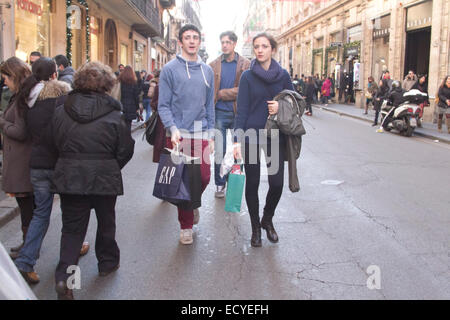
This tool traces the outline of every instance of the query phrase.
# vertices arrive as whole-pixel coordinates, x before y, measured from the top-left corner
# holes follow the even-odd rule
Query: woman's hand
[[[268,106],[269,114],[272,115],[276,115],[278,113],[279,109],[279,103],[276,101],[268,101]]]
[[[234,143],[233,147],[233,151],[234,157],[236,160],[241,160],[242,158],[241,148],[241,144],[239,143]]]

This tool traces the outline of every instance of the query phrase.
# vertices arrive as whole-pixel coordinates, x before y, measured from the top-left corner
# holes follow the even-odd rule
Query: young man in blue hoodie
[[[214,132],[215,124],[214,101],[214,75],[212,69],[202,61],[198,54],[201,41],[201,33],[196,26],[188,24],[181,28],[179,34],[179,44],[183,52],[163,67],[160,76],[158,110],[161,120],[170,137],[167,141],[167,147],[174,147],[178,145],[183,153],[200,158],[201,184],[201,191],[205,190],[210,180],[210,154],[214,152]],[[178,216],[181,227],[180,242],[186,245],[193,243],[193,225],[199,223],[199,214],[198,209],[194,210],[178,207]]]

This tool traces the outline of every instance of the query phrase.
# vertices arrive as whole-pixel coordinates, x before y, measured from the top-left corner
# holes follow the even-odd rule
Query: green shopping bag
[[[225,211],[233,213],[241,213],[241,206],[245,183],[245,175],[243,172],[243,167],[240,165],[235,165],[232,170],[228,177],[228,185],[226,195]]]

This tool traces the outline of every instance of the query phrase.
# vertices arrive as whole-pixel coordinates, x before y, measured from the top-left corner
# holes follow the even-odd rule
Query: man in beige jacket
[[[235,33],[231,31],[227,31],[220,35],[221,46],[223,54],[216,59],[210,65],[214,72],[215,94],[215,115],[216,119],[215,123],[216,129],[223,133],[220,135],[216,134],[215,142],[216,148],[215,173],[215,181],[217,189],[215,194],[216,198],[224,198],[225,194],[226,177],[220,178],[220,170],[221,162],[226,151],[227,129],[234,129],[234,121],[236,113],[236,105],[239,83],[242,73],[250,67],[250,61],[236,53],[235,49],[237,42],[237,37]]]

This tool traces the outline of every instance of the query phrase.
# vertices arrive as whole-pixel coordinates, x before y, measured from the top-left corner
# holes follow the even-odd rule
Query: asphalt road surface
[[[152,163],[152,149],[141,138],[142,130],[135,133],[136,145],[135,156],[123,172],[126,195],[119,199],[117,207],[117,239],[121,252],[121,269],[105,278],[98,277],[97,263],[93,246],[95,240],[96,218],[92,216],[87,238],[93,245],[89,254],[80,260],[82,288],[74,293],[76,299],[373,299],[450,299],[450,146],[421,138],[407,138],[391,133],[378,133],[367,123],[316,110],[314,116],[305,125],[308,132],[303,141],[302,155],[298,163],[301,191],[295,194],[290,193],[287,182],[274,222],[280,238],[279,244],[270,244],[263,233],[263,248],[250,248],[251,226],[244,201],[242,214],[232,214],[224,212],[224,200],[214,199],[214,179],[204,194],[200,224],[195,228],[194,245],[186,246],[179,245],[179,227],[175,207],[156,199],[152,195],[156,165]],[[32,288],[39,299],[55,299],[54,272],[58,261],[61,224],[59,203],[55,202],[50,228],[44,242],[36,269],[42,282]],[[0,241],[7,247],[15,245],[20,241],[20,225],[18,217],[0,230]],[[259,199],[264,199],[268,188],[267,177],[262,177]]]

